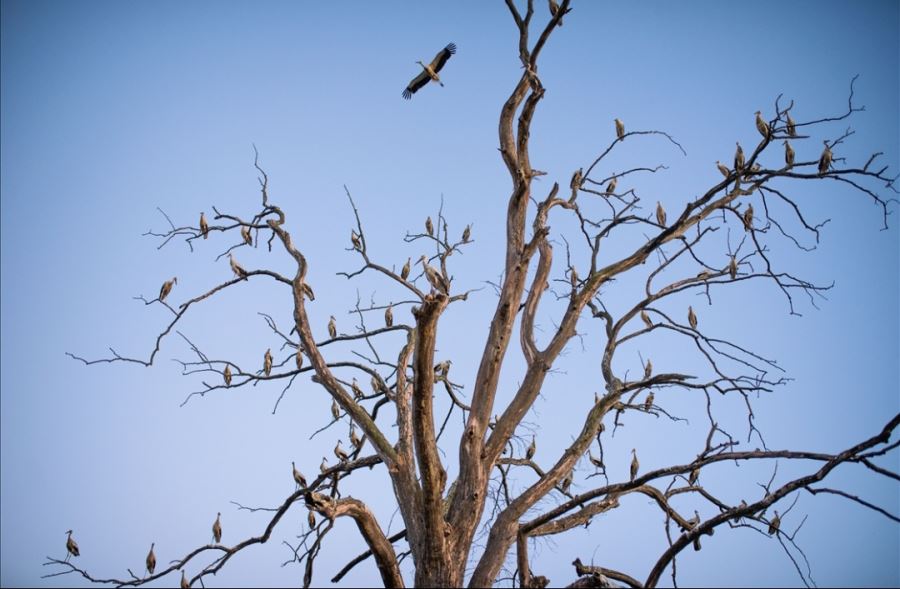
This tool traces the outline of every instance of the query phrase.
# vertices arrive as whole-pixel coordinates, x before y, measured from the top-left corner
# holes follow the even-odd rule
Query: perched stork
[[[654,402],[654,395],[653,391],[650,391],[644,402],[644,409],[645,411],[649,411],[652,407]]]
[[[185,571],[183,570],[182,569],[182,574],[180,582],[180,585],[181,589],[188,589],[190,588],[190,584],[186,577]]]
[[[432,220],[430,216],[426,217],[425,226],[428,235],[433,236],[434,234],[434,228]]]
[[[831,165],[832,159],[832,153],[828,145],[827,141],[823,141],[825,147],[820,157],[818,165],[818,171],[820,175],[827,173]]]
[[[785,161],[788,168],[790,168],[794,165],[795,157],[795,153],[793,149],[789,144],[788,140],[784,140],[785,150]]]
[[[230,267],[235,275],[239,278],[246,278],[248,274],[246,270],[235,260],[232,254],[229,254]]]
[[[750,231],[752,228],[753,216],[754,214],[752,204],[749,204],[747,208],[742,217],[744,226],[746,231]]]
[[[208,230],[209,232],[208,224],[205,217],[205,213],[201,212],[199,223],[200,231],[204,239],[208,239]]]
[[[357,434],[354,425],[351,421],[351,426],[349,436],[350,442],[353,447],[357,450],[361,447],[362,441]]]
[[[648,358],[644,368],[644,378],[645,380],[649,378],[652,374],[653,367],[652,365],[652,361]]]
[[[388,327],[392,327],[393,323],[393,316],[392,305],[389,305],[386,309],[384,314],[385,324]]]
[[[634,481],[638,473],[639,469],[639,461],[636,454],[636,450],[632,449],[633,458],[631,462],[630,469],[630,480]]]
[[[739,507],[741,508],[745,508],[748,506],[747,505],[746,501],[742,499]],[[733,518],[733,522],[735,523],[739,523],[741,516],[738,515]]]
[[[575,268],[571,266],[570,279],[570,283],[573,290],[577,288],[579,281],[579,276]]]
[[[307,487],[307,482],[305,478],[302,474],[296,467],[294,461],[292,461],[292,474],[298,489]]]
[[[659,225],[664,226],[666,225],[666,214],[665,210],[658,200],[656,211],[656,217]]]
[[[423,68],[422,72],[412,80],[402,94],[403,98],[409,100],[413,94],[423,87],[431,80],[435,81],[443,87],[443,83],[440,80],[438,73],[443,67],[451,55],[455,54],[457,49],[455,43],[450,43],[438,53],[429,65],[426,65],[420,61],[416,62]]]
[[[315,295],[313,290],[309,284],[304,281],[301,285],[301,289],[304,295],[308,297],[311,301],[315,301]]]
[[[787,117],[787,132],[790,137],[796,137],[796,127],[795,122],[792,118],[788,112]]]
[[[464,243],[468,243],[470,239],[471,233],[471,225],[467,225],[464,230],[462,236],[462,242]]]
[[[552,17],[556,17],[557,13],[558,13],[560,8],[558,3],[554,0],[549,0],[549,9]],[[561,15],[557,24],[559,27],[563,26],[562,16]]]
[[[689,485],[695,485],[698,480],[699,476],[699,468],[694,468],[696,469],[691,470],[688,480]]]
[[[738,142],[736,142],[736,150],[734,158],[734,167],[736,171],[740,171],[744,167],[745,161],[745,157],[742,148]]]
[[[692,329],[696,330],[698,323],[697,317],[691,306],[689,306],[688,319],[690,325]]]
[[[338,420],[340,417],[340,408],[335,399],[334,401],[334,398],[332,404],[331,408],[331,412],[334,419],[334,420]]]
[[[364,394],[359,385],[355,376],[352,380],[351,386],[354,396],[356,400],[363,398]]]
[[[354,249],[360,251],[362,250],[362,246],[360,236],[354,231],[356,230],[351,230],[351,241]]]
[[[222,527],[220,521],[220,517],[221,513],[219,512],[215,521],[212,527],[213,537],[216,543],[221,543],[222,531]]]
[[[170,293],[174,285],[177,284],[177,277],[174,277],[170,280],[166,281],[162,284],[159,295],[159,301],[163,302]]]
[[[156,564],[156,558],[154,550],[155,543],[152,542],[150,550],[146,558],[146,568],[149,574],[153,575],[155,570]]]
[[[615,117],[615,125],[617,137],[620,140],[624,138],[625,130],[623,122],[619,119]]]
[[[536,440],[533,434],[531,443],[528,447],[526,451],[526,460],[531,460],[536,452]]]
[[[245,244],[252,246],[253,242],[252,236],[250,232],[250,228],[247,226],[241,226],[241,234]]]
[[[232,373],[230,367],[230,365],[226,365],[226,366],[223,373],[224,383],[225,381],[226,386],[230,386],[232,379]]]
[[[606,187],[605,193],[608,196],[613,194],[616,188],[617,184],[617,177],[613,177],[610,181]]]
[[[327,472],[328,468],[327,461],[327,457],[323,457],[322,461],[320,464],[320,473],[324,475]]]
[[[423,266],[427,280],[435,290],[448,294],[449,290],[449,284],[440,273],[427,263],[426,255],[422,255],[419,260]]]
[[[736,279],[737,275],[738,268],[735,256],[732,256],[729,262],[729,273],[732,280]]]
[[[304,360],[302,349],[298,348],[298,349],[295,355],[295,361],[297,370],[301,370],[303,366]]]
[[[649,316],[646,312],[645,310],[641,310],[640,315],[642,320],[645,324],[647,328],[651,328],[653,325],[653,323]]]
[[[780,525],[780,517],[777,511],[775,511],[775,517],[771,521],[768,528],[768,535],[772,535],[779,531]]]
[[[329,336],[333,339],[337,337],[336,324],[336,320],[334,316],[330,316],[330,319],[328,324],[328,328]]]
[[[718,160],[717,159],[716,164],[718,169],[723,176],[727,178],[730,174],[730,170],[723,164]]]
[[[71,556],[75,556],[76,557],[80,556],[80,551],[77,543],[72,537],[73,530],[68,530],[66,533],[68,536],[66,544],[67,554],[65,561],[68,561]]]
[[[401,279],[406,280],[409,275],[411,267],[411,258],[409,258],[404,265],[401,270]]]
[[[573,473],[571,469],[566,475],[561,484],[561,489],[563,493],[568,493],[571,485],[573,481]]]
[[[264,354],[264,365],[263,369],[266,377],[270,376],[271,371],[273,363],[273,358],[269,347]]]
[[[335,455],[339,460],[341,462],[346,462],[349,457],[347,453],[341,448],[341,440],[339,439],[333,451]]]
[[[434,372],[440,376],[446,378],[449,372],[450,366],[451,368],[452,361],[448,359],[437,364],[434,368]]]
[[[594,457],[590,449],[589,450],[589,455],[588,453],[589,460],[593,466],[594,465],[597,469],[603,469],[604,467],[603,461]]]
[[[768,125],[762,117],[761,115],[761,111],[755,111],[756,119],[756,126],[760,134],[762,135],[764,139],[768,139],[769,137],[770,130]]]

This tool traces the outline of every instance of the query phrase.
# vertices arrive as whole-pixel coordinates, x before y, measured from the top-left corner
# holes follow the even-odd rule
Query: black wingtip
[[[451,55],[456,53],[457,47],[454,43],[453,44],[452,42],[447,45],[445,49],[448,50]]]
[[[402,97],[407,100],[411,99],[412,95],[412,93],[407,89],[402,92]]]

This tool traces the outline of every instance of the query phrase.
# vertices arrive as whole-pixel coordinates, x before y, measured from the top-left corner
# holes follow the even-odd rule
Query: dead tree
[[[407,260],[403,270],[372,257],[360,211],[348,193],[355,218],[348,247],[360,258],[359,268],[342,273],[348,279],[376,274],[396,289],[391,301],[356,307],[361,331],[349,335],[332,321],[328,338],[316,337],[306,309],[317,302],[307,272],[315,261],[297,247],[285,225],[289,212],[272,202],[266,174],[255,159],[261,187],[260,210],[248,218],[215,209],[208,226],[174,226],[156,235],[164,244],[177,240],[237,241],[219,255],[231,257],[234,277],[177,303],[163,296],[145,303],[164,305],[173,313],[146,360],[118,355],[83,363],[128,362],[151,366],[183,316],[227,288],[269,280],[285,285],[294,319],[290,331],[265,318],[282,345],[261,369],[230,360],[211,360],[193,345],[197,360],[183,362],[185,373],[212,376],[202,389],[187,397],[247,388],[265,380],[283,383],[283,394],[305,377],[334,404],[330,426],[354,424],[348,453],[335,447],[336,462],[322,461],[318,476],[306,478],[295,470],[296,491],[286,496],[260,534],[233,543],[201,545],[145,577],[98,578],[69,561],[47,557],[54,575],[76,572],[93,581],[131,587],[186,571],[189,584],[205,582],[245,548],[265,542],[284,518],[310,523],[292,559],[304,566],[304,586],[311,585],[317,555],[338,517],[352,518],[368,547],[331,580],[371,558],[385,586],[486,587],[495,585],[508,565],[513,586],[545,586],[549,580],[532,572],[528,542],[593,524],[594,517],[619,507],[622,498],[635,492],[652,500],[663,514],[668,546],[649,570],[624,573],[612,561],[589,567],[576,558],[574,586],[655,586],[685,547],[699,548],[718,527],[749,527],[792,545],[790,502],[801,491],[837,494],[897,521],[897,516],[842,490],[818,486],[839,464],[858,463],[876,477],[900,478],[872,461],[898,447],[891,437],[900,422],[900,414],[887,419],[882,430],[848,448],[829,453],[763,448],[747,450],[709,414],[705,444],[693,460],[655,469],[639,468],[636,455],[630,473],[606,473],[602,442],[635,414],[675,418],[675,391],[695,395],[714,408],[721,396],[737,396],[746,403],[748,436],[758,435],[752,409],[757,394],[787,383],[770,361],[717,333],[686,301],[684,294],[742,287],[747,282],[768,282],[784,294],[793,313],[796,293],[812,295],[828,289],[781,270],[768,243],[771,236],[805,232],[818,241],[821,226],[810,223],[786,187],[798,182],[833,182],[878,205],[885,228],[893,200],[877,190],[896,192],[893,175],[875,164],[878,153],[864,162],[848,162],[840,150],[851,131],[824,139],[829,162],[821,164],[819,131],[825,123],[850,119],[857,111],[851,86],[847,112],[811,120],[779,96],[765,115],[757,114],[758,144],[741,151],[734,170],[720,163],[721,177],[668,215],[654,195],[643,197],[627,186],[633,177],[661,169],[643,164],[611,175],[603,170],[607,156],[624,143],[660,140],[682,148],[666,131],[631,129],[609,114],[609,145],[575,170],[567,192],[537,184],[530,157],[531,123],[544,95],[537,61],[571,3],[564,0],[539,27],[531,0],[523,13],[509,0],[505,1],[519,34],[520,77],[503,105],[499,121],[499,151],[512,183],[507,210],[505,263],[477,372],[460,375],[446,358],[435,357],[435,341],[445,310],[469,298],[453,284],[453,257],[474,241],[469,229],[452,233],[442,212],[426,232],[406,235],[407,242],[435,252],[420,257],[421,272]],[[571,415],[571,444],[554,458],[537,463],[522,424],[564,349],[591,325],[600,325],[599,391],[589,411]],[[774,475],[738,505],[699,483],[706,468],[749,462],[799,461],[808,466],[806,475],[781,481]],[[654,370],[649,360],[635,373],[616,372],[613,361],[621,348],[665,333],[695,347],[706,362],[706,374]],[[362,498],[341,495],[340,483],[364,467],[386,469],[405,528],[390,537]],[[232,250],[252,243],[292,260],[293,275],[235,264]],[[446,394],[465,423],[461,437],[441,455],[438,443],[447,421],[435,414],[435,396]],[[613,311],[603,301],[619,278],[640,273],[645,288],[626,310]],[[518,346],[526,363],[509,402],[497,403],[499,376],[513,346]],[[331,356],[338,344],[378,349],[378,363]],[[542,303],[559,303],[551,333],[536,334],[536,316]],[[570,241],[550,230],[551,217],[572,219],[580,229]],[[622,234],[646,236],[632,250],[605,247]],[[402,577],[399,544],[404,541],[414,564],[414,579]],[[769,167],[768,161],[784,161],[780,145],[790,137],[797,151],[787,166]],[[704,507],[688,518],[674,498],[694,496]],[[403,346],[383,352],[385,334],[403,334]],[[602,480],[576,470],[585,456]],[[591,488],[571,493],[576,475]],[[394,407],[396,423],[383,419],[385,405]],[[389,309],[390,319],[366,324],[365,317],[380,317]],[[298,464],[308,476],[315,465]],[[555,250],[565,240],[564,256]]]

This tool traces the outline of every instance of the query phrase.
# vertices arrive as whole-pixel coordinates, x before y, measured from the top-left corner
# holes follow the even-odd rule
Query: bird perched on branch
[[[181,589],[188,589],[190,588],[190,584],[186,577],[185,571],[183,569],[182,572],[182,577],[181,575],[180,585]]]
[[[654,400],[654,395],[653,391],[650,391],[650,392],[645,400],[644,405],[644,411],[648,411],[652,408]]]
[[[246,245],[252,245],[253,241],[252,236],[250,232],[250,228],[247,226],[241,226],[241,234],[244,241]]]
[[[452,361],[450,360],[445,360],[435,365],[434,369],[435,373],[442,377],[446,377],[448,375],[449,371]]]
[[[292,461],[292,474],[298,489],[307,487],[307,482],[305,478],[302,474],[296,467],[294,461]]]
[[[691,306],[689,306],[688,319],[690,325],[692,329],[696,330],[698,322],[697,317]]]
[[[315,301],[315,295],[313,290],[309,284],[304,281],[301,285],[301,289],[304,295],[308,297],[311,301]]]
[[[296,366],[298,370],[302,369],[303,364],[304,360],[302,349],[298,349],[295,355],[295,360]]]
[[[552,17],[556,17],[557,13],[558,13],[560,8],[558,3],[554,0],[549,0],[549,9]],[[557,26],[561,27],[563,24],[562,16],[560,16]]]
[[[779,531],[780,527],[780,517],[776,509],[775,513],[775,517],[771,521],[768,528],[768,535],[772,535]]]
[[[820,175],[826,173],[829,169],[831,165],[832,159],[832,153],[829,146],[827,141],[823,141],[825,147],[820,157],[818,165],[818,171]]]
[[[356,400],[363,398],[364,394],[359,385],[355,376],[352,380],[351,387],[353,393]]]
[[[560,487],[563,493],[568,493],[570,488],[573,481],[573,474],[572,470],[569,470],[562,482]]]
[[[625,130],[623,122],[619,119],[615,117],[614,123],[615,121],[616,134],[618,139],[624,139]]]
[[[793,166],[795,158],[795,153],[793,149],[789,144],[788,140],[784,140],[785,150],[785,161],[788,168],[790,168]]]
[[[640,315],[641,318],[647,328],[651,328],[653,325],[653,323],[648,314],[645,310],[641,310]]]
[[[273,358],[269,347],[264,354],[264,366],[263,368],[265,376],[267,377],[270,375],[273,363]]]
[[[80,556],[80,551],[77,543],[72,537],[73,531],[69,529],[66,533],[68,536],[66,544],[67,554],[65,561],[68,561],[71,556],[75,556],[76,557]]]
[[[362,246],[361,242],[360,237],[355,231],[356,230],[351,230],[351,241],[354,249],[362,251]]]
[[[607,185],[605,192],[607,196],[612,195],[614,192],[616,188],[617,184],[617,178],[613,177],[609,182]]]
[[[217,544],[221,542],[222,532],[222,527],[220,521],[220,512],[219,512],[215,521],[212,527],[213,537]]]
[[[648,358],[644,368],[644,378],[645,380],[649,378],[652,374],[653,367],[652,364],[651,360]]]
[[[232,379],[232,373],[229,365],[226,365],[226,366],[223,372],[223,376],[226,386],[230,386]]]
[[[445,48],[438,52],[430,64],[426,65],[420,61],[416,62],[423,68],[422,72],[412,80],[402,94],[403,98],[409,100],[413,94],[423,87],[431,80],[436,82],[442,86],[444,86],[439,77],[438,73],[443,67],[451,55],[455,54],[457,49],[455,43],[449,43]]]
[[[166,281],[162,284],[159,295],[159,301],[163,302],[170,293],[172,289],[174,284],[177,284],[177,277],[174,277],[170,280]]]
[[[313,512],[314,511],[309,511],[308,514],[308,522],[310,529],[314,528],[316,524],[315,516]]]
[[[753,210],[752,204],[749,204],[742,217],[744,226],[746,231],[750,231],[752,229],[753,215],[754,215]]]
[[[730,170],[723,164],[718,160],[717,159],[716,164],[718,169],[723,176],[727,178],[730,174]]]
[[[323,457],[322,461],[320,464],[320,472],[321,474],[325,474],[327,472],[328,468],[327,461],[327,457]]]
[[[468,243],[470,239],[471,233],[471,225],[467,225],[464,230],[462,234],[462,242],[464,243]]]
[[[392,305],[389,305],[386,309],[384,314],[385,324],[388,327],[392,327],[393,323],[393,316]]]
[[[232,254],[229,254],[230,267],[235,275],[239,278],[246,278],[248,274],[246,270],[236,261]]]
[[[347,453],[341,448],[341,440],[339,439],[333,451],[335,455],[339,460],[341,462],[346,462],[349,458]]]
[[[666,211],[658,200],[656,211],[656,217],[659,225],[664,226],[666,225]]]
[[[334,419],[334,420],[338,420],[340,417],[340,408],[335,399],[334,401],[334,398],[332,404],[331,408],[331,412]]]
[[[787,117],[787,132],[790,137],[796,137],[796,126],[794,121],[788,112]]]
[[[199,223],[200,231],[204,239],[208,239],[208,230],[209,232],[208,224],[206,220],[204,212],[201,212]]]
[[[536,440],[533,434],[531,443],[526,451],[526,460],[531,460],[536,452]]]
[[[636,454],[636,450],[632,449],[633,458],[631,462],[630,469],[630,480],[634,481],[639,470],[639,461]]]
[[[362,441],[356,432],[355,425],[351,422],[349,437],[350,442],[353,447],[357,450],[361,447]]]
[[[427,230],[428,235],[433,236],[434,232],[434,228],[432,220],[430,216],[429,215],[426,219],[425,224],[426,232]]]
[[[604,465],[602,461],[602,460],[595,458],[589,448],[589,455],[588,455],[590,463],[593,465],[598,469],[604,469]]]
[[[336,320],[334,316],[330,316],[330,319],[328,324],[328,328],[329,336],[333,339],[337,337]]]
[[[731,256],[729,263],[729,273],[732,280],[736,279],[738,269],[736,260],[735,256]]]
[[[155,543],[152,543],[150,550],[146,558],[146,568],[149,574],[153,575],[156,565],[156,558],[154,550]]]
[[[734,167],[736,171],[740,171],[744,167],[745,161],[745,157],[742,148],[738,142],[736,142],[736,150],[734,158]]]
[[[770,130],[768,125],[762,117],[761,115],[761,111],[756,111],[756,126],[759,132],[763,137],[763,138],[768,139],[769,137]]]
[[[423,254],[419,260],[422,264],[428,281],[434,289],[447,294],[449,291],[449,284],[440,273],[428,264],[426,257]]]
[[[408,259],[404,265],[401,270],[401,279],[406,280],[408,277],[410,272],[411,266],[411,258],[408,258]]]

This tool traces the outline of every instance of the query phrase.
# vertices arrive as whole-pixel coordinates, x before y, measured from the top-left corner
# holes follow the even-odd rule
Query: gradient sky
[[[133,296],[155,297],[163,280],[179,276],[171,300],[177,303],[231,277],[226,261],[214,258],[235,242],[234,236],[210,238],[191,252],[184,243],[160,244],[142,233],[167,227],[158,206],[178,225],[196,224],[199,211],[224,210],[247,217],[260,206],[251,145],[258,146],[274,202],[287,211],[289,228],[311,261],[310,280],[319,298],[308,308],[321,335],[332,313],[341,331],[353,333],[353,303],[397,301],[406,296],[378,279],[347,280],[334,273],[358,267],[348,240],[353,220],[343,186],[352,192],[362,215],[370,250],[388,266],[423,252],[401,239],[443,204],[453,234],[472,222],[475,243],[452,263],[455,287],[483,289],[447,313],[441,326],[439,357],[453,358],[453,375],[470,389],[494,297],[486,283],[500,276],[508,177],[495,148],[498,109],[519,76],[515,28],[502,2],[413,3],[279,2],[88,2],[2,1],[1,171],[2,244],[0,584],[60,586],[81,582],[73,576],[42,580],[44,556],[64,557],[65,530],[72,528],[83,552],[78,564],[104,578],[140,571],[151,541],[162,564],[207,541],[216,512],[222,511],[225,544],[262,532],[266,517],[234,506],[276,506],[292,491],[291,459],[309,476],[346,428],[309,438],[328,419],[326,394],[306,380],[296,382],[273,415],[281,385],[259,386],[180,403],[201,385],[172,359],[191,359],[190,347],[178,336],[166,339],[154,368],[117,364],[85,367],[64,354],[103,357],[110,346],[125,355],[146,357],[168,316],[159,305],[146,307]],[[900,6],[896,1],[634,3],[579,1],[552,38],[538,67],[547,92],[532,126],[532,164],[548,173],[535,190],[545,189],[591,161],[612,138],[614,116],[633,129],[666,129],[685,146],[687,157],[663,141],[630,141],[605,165],[610,172],[638,165],[666,164],[664,173],[634,180],[646,203],[661,200],[671,212],[718,180],[715,160],[730,161],[736,141],[755,146],[754,110],[771,115],[777,94],[796,101],[795,118],[807,120],[844,112],[851,78],[857,73],[856,102],[867,107],[849,122],[856,132],[836,154],[858,164],[877,150],[896,173],[900,138]],[[677,313],[691,303],[708,329],[778,361],[793,382],[754,402],[769,447],[836,452],[877,432],[898,410],[898,216],[884,232],[880,212],[865,196],[818,182],[790,189],[812,220],[828,219],[818,250],[805,254],[776,239],[771,244],[782,267],[834,288],[815,304],[797,296],[798,318],[771,284],[745,284],[707,299],[689,293],[670,305]],[[792,530],[809,515],[797,538],[820,585],[900,585],[900,534],[896,523],[837,498],[804,494],[782,526]],[[575,556],[643,578],[665,546],[660,514],[644,497],[628,496],[618,512],[597,518],[591,528],[533,546],[533,570],[561,585],[573,581]],[[289,326],[290,300],[283,288],[253,280],[192,311],[179,329],[210,356],[255,366],[277,342],[258,312]],[[677,562],[682,585],[800,585],[800,581],[777,542],[752,531],[720,529],[700,553],[688,552]],[[571,343],[526,423],[542,430],[537,460],[549,464],[567,444],[599,384],[596,336],[584,320],[585,340]],[[632,446],[646,469],[692,460],[706,432],[637,415],[604,446],[611,477],[625,478]],[[283,520],[269,544],[244,551],[207,585],[300,585],[303,568],[282,565],[307,516],[300,507]],[[757,497],[772,468],[722,466],[704,475],[703,484],[734,501]],[[898,486],[846,465],[829,481],[898,514]],[[660,340],[618,353],[617,370],[640,370],[638,350],[660,370],[698,365],[678,342]],[[390,533],[402,528],[386,478],[378,469],[341,489],[370,503]],[[315,580],[321,585],[364,547],[351,521],[341,521],[319,559]],[[460,48],[441,74],[447,87],[427,86],[407,102],[399,94],[425,61],[451,40]],[[671,392],[656,402],[702,426],[703,399]],[[235,252],[244,266],[290,269],[286,256],[260,248]],[[799,158],[817,158],[823,138],[837,138],[848,124],[831,124],[796,146]],[[746,442],[746,423],[739,407],[722,400],[721,418]],[[344,578],[343,586],[379,584],[371,561]],[[501,399],[519,382],[517,351],[503,375]],[[573,488],[587,491],[591,469],[583,460]],[[814,466],[780,464],[778,481]],[[563,251],[558,232],[572,229],[561,220],[554,225],[558,261]],[[608,303],[618,309],[628,301],[610,288]],[[547,332],[554,326],[550,305],[540,319]],[[879,463],[898,471],[897,452]]]

